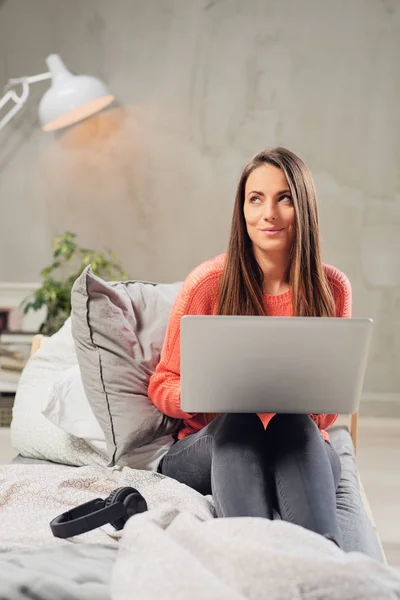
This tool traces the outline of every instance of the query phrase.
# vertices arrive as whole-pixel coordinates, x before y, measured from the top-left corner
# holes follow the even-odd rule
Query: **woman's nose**
[[[277,208],[275,203],[271,200],[266,200],[264,204],[264,210],[263,219],[267,221],[276,219],[277,215]]]

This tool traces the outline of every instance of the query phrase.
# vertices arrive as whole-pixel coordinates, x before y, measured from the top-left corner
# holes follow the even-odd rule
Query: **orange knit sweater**
[[[215,314],[218,297],[218,289],[226,255],[220,255],[195,268],[186,279],[179,293],[171,312],[159,364],[150,380],[148,392],[149,397],[156,407],[163,413],[171,417],[183,420],[183,425],[178,436],[180,440],[187,435],[199,431],[216,415],[196,414],[190,414],[181,410],[180,405],[180,320],[185,315],[208,315]],[[351,314],[351,289],[350,284],[346,276],[334,267],[324,264],[324,269],[335,300],[337,317],[350,318]],[[278,295],[264,295],[264,302],[267,316],[293,316],[291,300],[291,291]],[[331,414],[311,415],[320,430],[325,440],[329,439],[325,429],[336,420],[337,415]],[[258,414],[265,428],[274,415],[270,414]]]

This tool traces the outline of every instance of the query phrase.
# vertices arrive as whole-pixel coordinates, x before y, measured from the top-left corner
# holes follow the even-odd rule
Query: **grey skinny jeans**
[[[222,414],[198,432],[187,436],[173,445],[163,459],[158,471],[189,486],[204,495],[212,493],[218,517],[254,516],[273,519],[273,508],[278,512],[283,520],[297,524],[333,540],[340,545],[335,496],[341,473],[340,459],[330,443],[323,440],[318,427],[308,415],[280,414],[273,417],[265,430],[258,416],[254,414]]]

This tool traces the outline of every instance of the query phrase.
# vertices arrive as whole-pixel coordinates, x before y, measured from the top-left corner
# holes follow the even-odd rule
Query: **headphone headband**
[[[60,538],[68,538],[94,529],[121,518],[127,513],[123,503],[119,502],[106,506],[106,501],[100,498],[97,498],[70,510],[54,518],[50,523],[51,530],[54,536]]]

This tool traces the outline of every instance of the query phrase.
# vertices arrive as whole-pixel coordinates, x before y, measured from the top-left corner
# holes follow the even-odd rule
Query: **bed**
[[[52,600],[56,598],[72,600],[122,600],[126,598],[259,598],[261,586],[270,585],[268,598],[381,598],[400,598],[400,575],[385,565],[379,541],[362,505],[350,436],[344,428],[331,430],[331,442],[339,450],[343,471],[337,499],[344,548],[353,550],[346,554],[321,537],[279,520],[260,523],[261,519],[214,519],[212,497],[203,497],[187,487],[156,473],[120,467],[110,468],[98,466],[75,467],[19,457],[0,469],[0,503],[6,496],[7,502],[1,507],[0,542],[0,596],[12,600],[18,599]],[[130,519],[122,532],[117,532],[109,525],[65,542],[52,537],[48,525],[53,517],[77,504],[97,496],[103,497],[122,484],[138,488],[149,503],[149,511]],[[255,574],[260,572],[261,557],[264,578],[260,581]],[[324,594],[308,595],[322,590]]]
[[[127,598],[203,599],[208,598],[239,600],[246,598],[299,599],[319,598],[329,600],[352,598],[400,598],[400,575],[387,565],[368,503],[357,472],[355,455],[358,421],[353,415],[349,427],[337,426],[330,429],[330,440],[340,456],[342,473],[337,495],[337,506],[343,551],[320,536],[279,519],[216,519],[212,497],[204,497],[187,487],[154,471],[130,467],[122,463],[107,467],[106,463],[74,465],[18,455],[11,464],[0,467],[0,598],[47,600],[58,598],[72,600],[123,600]],[[52,536],[49,526],[50,519],[74,506],[97,497],[105,497],[118,487],[127,485],[137,488],[147,500],[149,510],[130,519],[121,532],[108,525],[68,540],[60,540]],[[38,336],[33,339],[32,356],[37,356],[45,350],[45,338]]]

